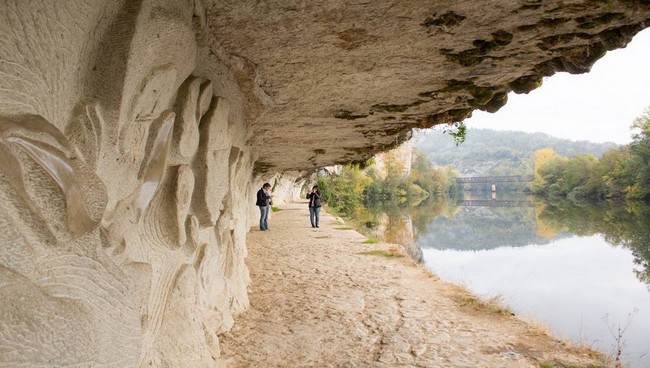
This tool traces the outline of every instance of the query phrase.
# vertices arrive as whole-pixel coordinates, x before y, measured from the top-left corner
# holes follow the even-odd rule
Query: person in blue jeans
[[[313,228],[319,228],[319,217],[320,211],[322,204],[321,198],[322,196],[318,186],[314,186],[311,191],[311,192],[306,195],[309,200],[310,220]]]
[[[257,195],[257,199],[256,204],[260,209],[260,222],[259,226],[261,231],[268,231],[268,217],[270,209],[270,201],[272,196],[270,192],[271,188],[270,183],[264,183],[262,187],[258,190]]]

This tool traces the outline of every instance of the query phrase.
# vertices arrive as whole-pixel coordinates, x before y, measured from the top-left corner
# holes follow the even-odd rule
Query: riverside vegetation
[[[603,233],[610,243],[627,247],[633,251],[636,263],[642,267],[634,272],[643,283],[650,283],[650,234],[638,229],[650,229],[650,207],[645,203],[650,197],[650,106],[631,125],[633,140],[631,144],[618,147],[607,144],[595,144],[587,142],[572,142],[538,134],[482,131],[476,138],[479,143],[467,141],[471,153],[479,157],[474,167],[465,170],[477,172],[489,162],[506,161],[506,165],[496,164],[482,175],[515,175],[532,173],[513,169],[516,162],[535,173],[535,179],[529,188],[518,188],[549,200],[536,204],[538,217],[553,228],[563,228],[582,235]],[[436,168],[432,161],[453,164],[456,160],[441,153],[437,158],[431,156],[439,146],[444,146],[435,135],[428,135],[417,144],[409,175],[403,176],[404,164],[392,159],[385,160],[386,176],[380,179],[372,159],[364,165],[345,165],[339,175],[318,178],[318,182],[330,212],[351,219],[359,226],[370,228],[376,226],[378,214],[382,212],[399,212],[398,208],[411,207],[426,202],[427,214],[453,211],[448,205],[431,207],[431,203],[450,203],[446,200],[424,200],[430,197],[457,197],[461,189],[456,184],[457,173],[451,165]],[[557,151],[574,155],[570,157],[561,156]],[[583,216],[570,216],[577,211]],[[536,150],[530,160],[531,148]],[[468,158],[467,151],[459,156]],[[600,159],[594,156],[601,151]],[[446,152],[445,147],[437,149]]]
[[[571,199],[596,199],[600,200],[609,198],[635,200],[642,199],[646,200],[650,199],[650,108],[646,108],[643,114],[635,119],[632,125],[632,143],[616,149],[610,149],[599,158],[586,154],[577,155],[570,158],[559,155],[553,150],[548,148],[540,150],[535,153],[535,179],[531,187],[533,193],[551,197],[565,197]]]
[[[361,220],[371,221],[372,214],[366,209],[377,203],[392,203],[398,205],[409,203],[416,203],[432,195],[448,195],[453,191],[457,174],[450,166],[441,168],[434,168],[424,153],[416,151],[409,176],[402,175],[404,168],[403,164],[394,160],[386,160],[386,175],[383,179],[379,177],[377,171],[373,166],[374,160],[369,160],[365,165],[353,164],[345,165],[339,175],[318,178],[318,183],[323,195],[323,199],[327,204],[330,211],[339,216]]]
[[[442,134],[424,133],[415,149],[409,175],[403,176],[404,164],[387,156],[385,163],[385,175],[379,176],[372,159],[363,164],[352,164],[344,166],[340,174],[317,179],[330,212],[369,226],[376,222],[373,213],[367,210],[380,204],[384,207],[414,205],[431,196],[456,196],[462,190],[485,190],[485,188],[460,187],[456,185],[456,178],[461,175],[477,176],[519,175],[534,174],[536,180],[529,186],[522,187],[518,184],[501,184],[500,189],[523,191],[550,198],[567,198],[574,201],[619,199],[634,200],[650,198],[650,107],[631,124],[633,143],[623,146],[606,143],[575,142],[554,138],[540,133],[498,132],[486,130],[470,130],[466,133],[470,139],[457,148],[449,137],[441,141]]]
[[[465,162],[460,175],[455,169],[454,157],[432,156],[436,145],[431,145],[428,136],[418,143],[410,175],[402,176],[403,168],[398,162],[387,162],[387,174],[383,179],[378,177],[370,161],[368,167],[346,166],[338,176],[319,179],[319,184],[324,188],[330,211],[353,220],[360,230],[376,227],[382,215],[408,212],[414,235],[423,234],[436,216],[450,217],[458,208],[453,199],[463,189],[455,185],[456,176],[464,175],[512,175],[535,174],[535,181],[527,187],[507,188],[535,194],[531,210],[534,214],[532,234],[545,239],[561,237],[566,233],[581,236],[601,235],[610,245],[630,249],[634,258],[634,273],[640,282],[650,286],[650,207],[647,202],[650,197],[650,107],[632,123],[632,144],[622,146],[584,142],[570,142],[536,134],[482,131],[481,136],[497,137],[502,143],[493,145],[484,142],[480,148],[471,137],[464,145],[471,146],[473,153],[466,157],[475,159],[474,166]],[[483,239],[493,233],[496,242],[504,243],[504,236],[516,236],[512,227],[503,228],[495,227],[495,231],[481,231]],[[403,227],[402,215],[400,219],[384,221],[385,233],[391,232],[391,223]],[[618,345],[614,366],[621,367],[620,357],[622,348]],[[536,144],[525,143],[533,135]],[[441,163],[448,164],[440,168],[434,166]],[[617,342],[625,340],[619,336]]]

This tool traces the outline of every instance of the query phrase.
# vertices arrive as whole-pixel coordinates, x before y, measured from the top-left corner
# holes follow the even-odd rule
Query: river
[[[415,260],[424,264],[445,280],[463,285],[482,298],[497,297],[520,318],[540,322],[556,336],[589,346],[613,357],[619,353],[623,362],[632,368],[650,368],[650,206],[643,203],[573,203],[566,201],[553,202],[522,196],[514,198],[466,198],[459,200],[432,198],[417,205],[389,206],[366,209],[362,231],[383,241],[402,244]]]

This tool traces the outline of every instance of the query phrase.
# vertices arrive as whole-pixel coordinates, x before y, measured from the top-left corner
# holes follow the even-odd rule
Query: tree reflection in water
[[[544,226],[554,230],[555,232],[568,231],[577,235],[586,236],[602,234],[607,242],[612,245],[625,247],[631,250],[634,257],[634,263],[640,267],[634,270],[638,280],[650,286],[650,205],[641,201],[627,202],[604,202],[594,203],[590,202],[578,203],[563,200],[550,202],[546,201],[535,201],[537,210],[537,221]]]
[[[532,197],[533,207],[492,207],[486,208],[457,206],[455,201],[447,198],[433,197],[420,202],[380,203],[358,210],[357,228],[367,236],[375,237],[385,242],[403,244],[407,252],[418,262],[423,261],[420,246],[442,249],[474,250],[495,248],[503,246],[522,246],[532,244],[545,244],[557,239],[575,235],[582,236],[603,235],[608,244],[630,248],[638,267],[634,271],[638,279],[650,286],[650,205],[643,202],[587,202],[577,203],[564,200],[549,201]]]

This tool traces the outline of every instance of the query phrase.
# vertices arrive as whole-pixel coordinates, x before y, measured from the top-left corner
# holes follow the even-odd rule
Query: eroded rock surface
[[[2,304],[0,315],[0,366],[213,366],[220,354],[218,335],[232,327],[233,315],[248,308],[245,235],[248,229],[248,206],[236,204],[249,202],[254,159],[246,145],[248,128],[241,116],[241,94],[233,78],[195,39],[200,27],[192,2],[24,2],[4,2],[0,18],[2,59],[0,63],[0,198],[0,268]]]
[[[280,176],[280,190],[289,193],[300,170],[347,161],[362,160],[409,138],[411,128],[461,120],[475,108],[494,111],[505,103],[506,91],[527,92],[556,71],[583,72],[608,49],[624,46],[650,17],[648,1],[494,1],[488,2],[424,1],[338,2],[155,0],[48,0],[38,1],[4,0],[0,8],[0,366],[212,366],[220,361],[219,335],[232,327],[235,315],[248,307],[246,255],[246,239],[258,184],[290,169],[298,171]]]
[[[371,2],[365,1],[329,1],[311,2],[216,0],[208,12],[209,27],[219,46],[255,68],[256,93],[263,96],[266,112],[253,122],[253,143],[261,152],[258,169],[269,171],[286,169],[319,167],[338,162],[366,159],[376,152],[395,146],[410,137],[410,129],[463,120],[475,109],[495,112],[507,102],[507,92],[525,93],[541,85],[543,77],[559,72],[583,73],[608,50],[625,46],[638,31],[646,27],[650,16],[650,3],[646,1],[431,1],[409,0]]]

